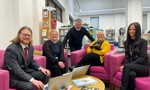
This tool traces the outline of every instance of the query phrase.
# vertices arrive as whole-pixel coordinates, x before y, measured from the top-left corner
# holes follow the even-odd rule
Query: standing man
[[[94,41],[94,39],[84,27],[82,27],[82,20],[80,19],[76,19],[75,22],[75,26],[70,29],[64,39],[63,43],[64,47],[66,43],[69,38],[69,45],[71,52],[77,50],[81,49],[82,45],[82,40],[84,35],[85,35],[92,41]]]
[[[44,87],[44,84],[47,84],[49,79],[50,71],[41,67],[34,62],[33,57],[33,52],[34,50],[32,44],[32,32],[30,28],[26,26],[23,26],[19,31],[17,35],[17,37],[12,40],[12,44],[8,46],[5,52],[4,60],[3,69],[8,70],[10,74],[10,87],[12,88],[16,88],[18,90],[33,90],[34,86],[38,87],[39,89]]]

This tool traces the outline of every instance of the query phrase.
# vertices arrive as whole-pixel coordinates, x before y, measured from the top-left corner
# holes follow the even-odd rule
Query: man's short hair
[[[75,20],[75,23],[82,22],[82,20],[78,18],[78,19]]]

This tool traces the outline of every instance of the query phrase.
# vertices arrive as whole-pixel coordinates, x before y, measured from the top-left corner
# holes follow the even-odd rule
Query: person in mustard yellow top
[[[97,40],[93,41],[90,45],[87,50],[87,53],[80,61],[75,67],[78,67],[83,65],[84,67],[84,65],[97,66],[103,66],[104,64],[103,58],[105,53],[109,52],[110,50],[110,45],[108,41],[104,39],[104,33],[100,31],[100,32],[97,33]]]

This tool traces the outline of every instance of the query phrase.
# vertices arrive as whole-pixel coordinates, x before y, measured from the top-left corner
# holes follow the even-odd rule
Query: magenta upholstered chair
[[[66,70],[68,70],[68,54],[67,50],[64,49],[64,54],[65,60]],[[42,51],[42,45],[34,45],[34,50],[41,51]],[[38,56],[37,54],[36,56]]]
[[[105,81],[109,81],[110,79],[110,62],[111,60],[110,56],[114,54],[118,53],[117,50],[114,49],[114,44],[111,44],[111,51],[105,54],[104,57],[104,66],[91,66],[90,69],[90,75],[94,76],[101,79]]]
[[[110,81],[112,85],[111,90],[113,90],[113,87],[119,87],[120,89],[121,84],[122,72],[119,71],[119,68],[122,66],[125,55],[126,54],[114,54],[116,55],[112,55],[111,58],[113,60],[110,60]],[[150,90],[150,76],[146,77],[137,77],[135,80],[135,90]]]
[[[105,54],[104,57],[104,66],[91,66],[90,69],[90,75],[94,76],[103,80],[107,80],[105,81],[109,80],[109,76],[110,78],[109,73],[110,66],[109,68],[110,65],[109,64],[110,59],[110,55],[117,53],[117,52],[114,48],[114,44],[111,44],[111,51]],[[71,53],[71,65],[74,66],[87,54],[86,50],[87,46],[87,43],[84,48],[86,49],[83,49],[79,50],[72,52]]]
[[[34,50],[42,51],[42,45],[34,45],[33,48],[34,46]]]
[[[147,49],[150,50],[150,45],[147,45]]]
[[[71,66],[75,66],[87,53],[86,49],[88,48],[89,44],[85,44],[83,49],[78,50],[71,52],[70,56],[71,62]]]
[[[9,71],[6,70],[2,70],[2,68],[4,60],[4,56],[5,50],[0,50],[0,90],[17,90],[15,89],[9,88]],[[46,58],[43,56],[34,56],[34,58],[35,62],[45,68],[46,66]],[[35,90],[37,90],[36,88]]]
[[[5,70],[2,70],[2,68],[4,60],[3,61],[4,57],[5,50],[0,50],[0,90],[11,90],[10,88],[9,87],[9,71]],[[12,90],[16,90],[17,89],[12,89]]]
[[[46,58],[47,57],[43,56],[34,55],[34,59],[36,63],[40,65],[41,67],[46,68]]]

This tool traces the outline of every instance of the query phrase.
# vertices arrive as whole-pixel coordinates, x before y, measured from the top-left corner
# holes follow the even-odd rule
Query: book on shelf
[[[85,77],[87,78],[76,79],[71,81],[77,86],[75,87],[80,87],[90,85],[98,83],[97,82],[97,81],[90,77]]]
[[[84,86],[79,90],[99,90],[99,88],[94,87],[90,87]]]

